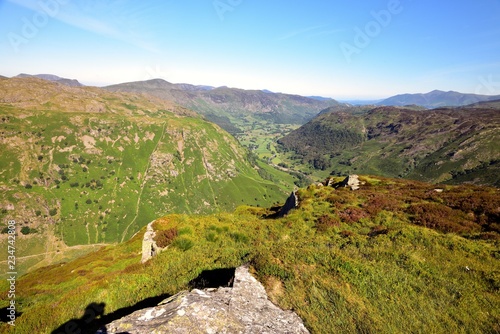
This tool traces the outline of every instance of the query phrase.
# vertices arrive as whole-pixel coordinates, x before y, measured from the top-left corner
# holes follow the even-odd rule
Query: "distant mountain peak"
[[[161,83],[172,84],[172,83],[164,79],[160,78],[154,78],[152,79],[146,80],[145,82],[157,83]]]
[[[71,79],[60,77],[56,75],[50,74],[40,74],[32,75],[24,73],[21,73],[15,77],[20,78],[25,78],[34,77],[45,80],[55,82],[69,86],[76,87],[80,87],[85,86],[79,82],[79,81],[75,79]]]

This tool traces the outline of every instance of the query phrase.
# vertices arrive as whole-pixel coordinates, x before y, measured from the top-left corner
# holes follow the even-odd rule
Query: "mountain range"
[[[339,104],[363,105],[398,106],[418,105],[428,108],[462,106],[480,102],[500,100],[500,95],[485,95],[448,91],[434,90],[428,93],[404,94],[399,94],[388,98],[375,100],[344,100]],[[288,98],[299,97],[296,95],[277,93],[264,89],[259,91],[245,90],[234,88],[230,88],[226,86],[216,87],[205,85],[194,85],[186,83],[180,83],[174,84],[162,79],[150,79],[152,80],[130,82],[111,85],[104,88],[111,90],[147,93],[169,100],[177,102],[182,105],[186,101],[185,96],[179,96],[179,92],[171,92],[174,91],[197,92],[210,91],[216,89],[224,90],[231,89],[241,92],[247,92],[250,94],[257,92],[273,95],[278,95],[282,98]],[[65,78],[50,74],[41,74],[33,75],[22,73],[16,77],[35,77],[46,80],[57,82],[71,86],[83,86],[78,80]],[[332,104],[321,109],[333,106],[339,103],[335,99],[319,96],[301,96],[305,98]],[[202,114],[211,114],[203,108],[197,108],[195,104],[193,109]],[[284,109],[276,108],[270,112],[286,112]],[[261,112],[269,112],[264,107]],[[308,119],[307,115],[304,119]]]
[[[15,77],[19,78],[23,78],[34,77],[45,80],[60,83],[68,86],[77,87],[82,87],[83,85],[78,80],[74,79],[63,78],[55,75],[49,74],[43,74],[31,75],[23,73],[20,74]]]
[[[303,124],[311,119],[323,109],[341,104],[333,99],[320,99],[259,90],[247,90],[225,87],[214,88],[205,86],[196,86],[185,84],[173,84],[161,79],[125,83],[103,87],[108,91],[125,92],[146,93],[160,98],[172,101],[199,113],[232,133],[242,132],[252,121],[293,124]]]
[[[307,97],[272,92],[267,90],[247,90],[225,87],[213,87],[204,85],[176,84],[160,79],[153,79],[145,81],[130,82],[105,87],[102,89],[113,92],[126,92],[149,95],[163,101],[171,101],[186,110],[193,110],[209,121],[217,124],[237,138],[239,142],[274,165],[283,164],[287,158],[283,159],[276,144],[279,137],[283,148],[287,150],[294,146],[291,142],[299,142],[298,148],[302,146],[299,133],[305,132],[321,137],[323,133],[307,130],[310,125],[303,125],[318,115],[335,112],[331,117],[336,117],[344,112],[351,115],[357,114],[372,115],[377,106],[369,105],[353,107],[345,103],[340,103],[335,100],[316,96]],[[435,90],[426,94],[407,94],[397,95],[376,104],[383,105],[404,105],[404,110],[422,111],[433,106],[459,106],[469,103],[476,103],[471,108],[482,110],[481,116],[487,108],[496,109],[495,101],[499,96],[489,96]],[[497,158],[471,157],[463,167],[452,168],[438,175],[417,168],[412,156],[409,162],[401,163],[403,167],[394,169],[381,166],[370,168],[365,164],[366,172],[382,173],[382,175],[412,177],[432,182],[449,181],[453,179],[458,182],[463,179],[462,173],[467,173],[491,162],[493,166]],[[342,159],[335,163],[335,159],[326,157],[327,151],[312,147],[305,159],[318,169],[325,169],[329,166],[335,166],[335,173],[350,170],[352,157],[349,163]],[[66,85],[80,85],[77,81],[46,74],[34,76]],[[431,154],[430,149],[425,158],[419,153],[418,163],[421,169],[424,159],[430,167],[436,154]],[[443,109],[438,113],[428,113],[429,118],[428,122],[433,122],[441,117],[430,117],[447,112]],[[392,109],[381,109],[381,112],[389,119],[394,116]],[[455,127],[451,125],[444,132],[453,134]],[[467,113],[462,109],[457,115],[467,118]],[[433,135],[424,130],[419,135],[424,137]],[[299,148],[295,153],[303,154],[305,149]],[[489,107],[485,104],[477,101],[490,101]],[[442,166],[441,171],[447,164],[442,164],[438,161],[434,161]],[[19,77],[34,77],[22,73]],[[496,184],[497,181],[490,181],[486,184]],[[291,132],[301,125],[305,127]],[[324,156],[316,155],[320,150]],[[365,152],[370,156],[377,153]],[[436,148],[435,144],[426,147]],[[412,137],[405,141],[411,142]],[[485,120],[477,119],[480,123]],[[419,115],[416,122],[420,122]],[[311,122],[316,124],[317,120]]]
[[[0,262],[16,270],[15,279],[0,280],[0,333],[12,333],[8,316],[16,316],[16,333],[106,333],[134,318],[135,328],[120,326],[120,332],[166,332],[161,315],[174,319],[167,325],[180,332],[184,327],[174,321],[205,324],[198,327],[214,333],[242,330],[241,322],[261,326],[251,315],[237,314],[239,321],[226,322],[223,314],[196,303],[215,291],[222,311],[257,308],[257,314],[268,313],[268,307],[234,293],[242,282],[248,295],[256,296],[240,277],[226,275],[243,265],[250,270],[243,280],[260,280],[270,300],[288,314],[292,309],[311,333],[455,333],[468,332],[495,333],[500,331],[499,211],[500,203],[500,101],[495,100],[457,107],[444,107],[428,110],[422,106],[352,106],[329,99],[219,87],[173,84],[157,79],[102,88],[82,86],[55,75],[0,78],[0,248],[5,250]],[[303,181],[313,176],[316,182],[297,189],[292,172]],[[345,187],[352,178],[360,181],[356,187]],[[15,265],[7,256],[15,254]]]
[[[453,91],[446,91],[435,90],[428,93],[422,94],[403,94],[394,96],[377,103],[378,105],[385,106],[397,106],[416,105],[423,106],[427,108],[434,108],[450,106],[450,107],[467,105],[480,102],[500,100],[500,95],[496,95],[492,96],[488,95],[466,94]]]

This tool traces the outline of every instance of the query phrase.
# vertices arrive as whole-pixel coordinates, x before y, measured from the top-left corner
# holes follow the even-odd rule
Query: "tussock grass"
[[[187,288],[189,282],[205,270],[234,267],[250,261],[255,274],[265,286],[272,301],[284,308],[296,310],[312,333],[494,333],[500,331],[500,255],[494,208],[498,200],[498,189],[471,187],[447,187],[443,193],[434,192],[432,187],[422,183],[369,177],[364,188],[356,192],[315,186],[299,190],[300,207],[281,219],[265,219],[266,210],[261,208],[240,207],[233,213],[221,213],[213,215],[171,215],[155,220],[155,230],[178,231],[175,235],[169,232],[171,246],[147,263],[139,264],[142,233],[124,243],[107,247],[71,262],[40,269],[21,278],[17,287],[21,316],[17,319],[16,327],[20,332],[47,333],[69,320],[82,317],[86,306],[92,303],[105,303],[105,315],[136,304],[150,297],[173,294]],[[467,217],[473,229],[464,231],[460,220],[454,228],[453,221],[447,221],[447,229],[441,229],[439,222],[426,227],[416,221],[410,208],[430,202],[441,210],[457,210]],[[468,199],[478,195],[482,200],[480,205],[472,205]],[[0,295],[6,300],[6,286]],[[8,332],[8,327],[3,325],[0,332]]]

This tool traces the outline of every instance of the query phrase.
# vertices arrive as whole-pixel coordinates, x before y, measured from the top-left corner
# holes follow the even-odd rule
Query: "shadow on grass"
[[[105,303],[92,303],[87,306],[82,317],[78,319],[72,319],[63,324],[51,332],[51,334],[92,334],[96,333],[103,334],[107,334],[106,325],[114,321],[122,318],[136,311],[147,308],[157,306],[160,302],[172,295],[165,294],[159,296],[147,298],[131,306],[119,309],[111,313],[104,315]],[[127,332],[117,333],[118,334],[128,334]]]
[[[167,294],[145,299],[131,306],[119,309],[111,313],[105,315],[105,303],[91,303],[85,308],[83,316],[78,319],[72,319],[63,324],[56,329],[52,331],[52,334],[107,334],[106,325],[114,321],[122,318],[136,311],[157,306],[160,302],[172,296]],[[225,268],[223,269],[205,270],[196,278],[189,282],[189,288],[194,289],[216,288],[223,287],[232,287],[234,282],[235,268]],[[118,334],[127,334],[127,332],[117,333]]]
[[[295,192],[292,192],[290,196],[287,199],[284,205],[282,206],[275,206],[270,209],[270,213],[266,216],[263,218],[268,219],[274,219],[281,218],[287,215],[292,210],[298,207],[298,200],[297,196]]]
[[[5,307],[1,309],[0,310],[0,322],[7,323],[11,322],[15,322],[15,319],[19,318],[22,314],[21,312],[17,312],[15,308],[11,307]]]
[[[203,289],[210,288],[229,287],[233,287],[234,278],[236,268],[225,268],[223,269],[204,270],[198,277],[194,279],[189,282],[189,287],[192,289]]]

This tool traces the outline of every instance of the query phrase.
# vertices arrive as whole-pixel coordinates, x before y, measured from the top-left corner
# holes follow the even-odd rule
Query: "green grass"
[[[145,264],[140,264],[141,232],[125,243],[107,247],[65,264],[40,269],[19,279],[17,283],[19,305],[23,315],[17,319],[16,328],[25,332],[47,333],[70,319],[81,317],[86,306],[93,302],[105,304],[106,315],[150,297],[178,292],[204,270],[237,266],[250,261],[255,274],[265,286],[271,299],[283,308],[296,310],[312,333],[397,333],[401,332],[464,333],[493,333],[499,331],[500,311],[500,257],[496,207],[500,199],[497,189],[470,187],[446,187],[443,193],[435,192],[432,185],[374,177],[362,177],[365,184],[360,191],[313,186],[298,191],[301,206],[282,219],[266,219],[265,215],[271,213],[268,209],[242,206],[233,213],[219,213],[211,215],[172,214],[156,220],[154,227],[158,230],[177,230],[170,247]],[[455,215],[463,212],[468,222],[448,221],[437,212],[429,211],[419,219],[412,214],[412,208],[429,202],[441,210],[446,207]],[[5,306],[6,296],[3,292],[0,307]],[[2,282],[1,291],[6,291],[6,282]],[[9,330],[3,324],[2,333]]]

